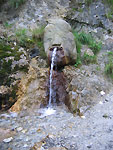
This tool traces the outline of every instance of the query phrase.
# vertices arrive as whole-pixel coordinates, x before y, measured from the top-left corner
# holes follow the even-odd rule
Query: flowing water
[[[55,47],[52,54],[52,59],[51,63],[50,76],[50,87],[49,100],[49,108],[51,106],[52,98],[52,94],[53,90],[52,87],[52,83],[53,77],[52,79],[53,72],[53,68],[55,64],[55,60],[56,52],[57,48]],[[55,100],[54,101],[55,103]]]
[[[51,102],[52,104],[52,96],[53,90],[52,86],[53,76],[53,69],[56,62],[55,61],[56,52],[57,48],[55,47],[53,50],[51,61],[50,77],[50,83],[49,96],[49,101],[48,108],[43,108],[38,111],[40,114],[39,118],[42,118],[50,115],[55,114],[56,110],[52,107]],[[55,104],[55,97],[53,101]]]

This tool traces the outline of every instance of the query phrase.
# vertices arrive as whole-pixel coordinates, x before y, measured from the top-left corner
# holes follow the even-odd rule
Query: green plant
[[[92,49],[93,53],[96,54],[101,50],[102,44],[101,42],[96,42],[92,40],[89,45],[89,48]]]
[[[101,42],[96,42],[91,35],[92,34],[86,34],[85,32],[81,32],[78,37],[78,39],[82,44],[87,45],[88,45],[89,48],[92,49],[93,53],[96,54],[100,51],[102,45]]]
[[[16,8],[14,9],[18,9],[21,5],[25,3],[26,0],[10,0],[10,3],[11,7]]]
[[[18,51],[18,47],[15,47],[13,50],[11,47],[12,44],[10,42],[10,45],[6,42],[8,41],[2,40],[0,40],[0,85],[8,85],[8,87],[11,83],[13,79],[14,78],[10,77],[11,74],[17,72],[15,71],[19,70],[27,72],[28,67],[27,65],[25,66],[18,66],[18,67],[16,66],[13,70],[12,67],[12,63],[13,59],[10,59],[13,58],[17,61],[21,58],[20,57],[23,53]]]
[[[44,50],[43,40],[44,32],[44,28],[46,27],[42,26],[41,28],[36,28],[33,30],[32,31],[32,38],[34,42],[34,44],[35,42],[40,50],[40,54],[41,58],[46,59],[46,54]]]
[[[92,63],[96,63],[97,62],[97,58],[96,55],[92,56],[91,56],[86,53],[84,53],[83,58],[82,58],[84,63],[87,65],[87,64]]]
[[[82,64],[81,57],[81,47],[82,47],[81,43],[78,39],[79,36],[77,32],[75,31],[73,31],[73,34],[75,38],[74,37],[75,40],[77,53],[77,61],[76,59],[75,67],[77,67]]]
[[[77,33],[77,32],[73,30],[73,34],[75,38],[76,47],[77,51],[77,60],[75,66],[76,68],[77,66],[82,64],[82,61],[86,63],[84,64],[92,63],[96,63],[96,54],[100,51],[101,47],[101,42],[96,42],[91,35],[92,34],[86,34],[85,32]],[[83,58],[81,58],[81,49],[82,45],[86,45],[93,51],[94,55],[95,56],[91,56],[84,54]]]
[[[32,35],[33,39],[37,39],[35,40],[39,39],[42,40],[43,39],[44,31],[45,26],[41,26],[43,27],[33,29],[32,31]]]
[[[27,35],[27,30],[25,29],[18,29],[15,34],[16,35],[16,39],[19,45],[25,47],[27,42],[28,42],[28,38],[29,39]]]
[[[94,0],[85,0],[85,3],[89,6],[93,1]]]
[[[110,4],[113,8],[113,0],[106,0],[108,4]]]
[[[5,28],[11,28],[13,24],[9,24],[8,22],[5,22],[4,25]]]
[[[113,21],[113,11],[109,11],[106,15],[106,17],[112,21]]]
[[[108,62],[105,66],[105,73],[112,78],[113,78],[113,52],[109,52],[108,55]]]

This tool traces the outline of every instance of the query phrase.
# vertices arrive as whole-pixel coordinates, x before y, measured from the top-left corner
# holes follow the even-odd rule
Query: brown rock
[[[10,110],[13,111],[17,112],[21,110],[25,110],[30,108],[30,109],[35,107],[39,108],[41,103],[43,103],[45,101],[46,93],[46,83],[48,71],[48,68],[42,68],[38,67],[37,61],[35,59],[31,59],[33,60],[31,61],[29,69],[28,74],[22,78],[18,86],[19,87],[17,93],[17,102],[12,106]]]

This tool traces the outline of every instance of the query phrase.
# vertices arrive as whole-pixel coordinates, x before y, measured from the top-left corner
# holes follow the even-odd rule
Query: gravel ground
[[[40,117],[39,113],[35,110],[34,112],[30,114],[24,113],[19,114],[19,115],[7,113],[4,113],[0,114],[0,127],[1,131],[0,146],[0,150],[29,150],[36,142],[37,148],[41,150],[48,149],[55,149],[52,147],[56,147],[55,150],[59,147],[70,150],[89,150],[87,149],[94,150],[112,150],[113,148],[113,89],[108,93],[110,94],[104,95],[102,97],[102,101],[101,101],[97,104],[91,108],[89,110],[85,111],[85,107],[81,108],[82,113],[83,111],[84,116],[80,117],[78,116],[74,116],[69,112],[68,112],[66,108],[62,106],[54,108],[56,109],[56,110],[55,114],[43,117]],[[9,136],[7,132],[4,136],[4,130],[6,132],[8,128],[10,131]],[[10,133],[15,133],[13,135]]]

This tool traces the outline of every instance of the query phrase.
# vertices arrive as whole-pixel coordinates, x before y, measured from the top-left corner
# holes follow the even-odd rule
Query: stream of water
[[[51,105],[52,99],[52,95],[53,89],[52,88],[52,84],[53,76],[52,78],[53,74],[53,68],[55,64],[55,60],[56,52],[57,48],[55,47],[52,54],[52,59],[51,63],[50,76],[50,87],[49,100],[49,108]],[[55,100],[54,101],[55,103]]]

